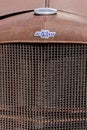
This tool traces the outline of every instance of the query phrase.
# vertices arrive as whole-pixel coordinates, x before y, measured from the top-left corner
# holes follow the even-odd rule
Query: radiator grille
[[[76,44],[42,44],[44,45],[36,44],[1,44],[0,47],[0,130],[87,130],[87,44],[82,45]]]

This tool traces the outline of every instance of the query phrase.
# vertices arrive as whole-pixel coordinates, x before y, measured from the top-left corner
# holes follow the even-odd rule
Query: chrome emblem
[[[56,34],[56,32],[49,32],[49,30],[43,30],[35,32],[34,36],[43,38],[47,39],[51,37],[54,37]]]

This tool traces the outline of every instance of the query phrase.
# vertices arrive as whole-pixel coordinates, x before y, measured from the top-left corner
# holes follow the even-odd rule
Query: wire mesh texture
[[[30,44],[23,43],[15,44],[11,44],[0,44],[0,130],[87,130],[87,44]]]

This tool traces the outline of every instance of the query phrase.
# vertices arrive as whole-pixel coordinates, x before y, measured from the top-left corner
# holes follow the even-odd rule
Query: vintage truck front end
[[[37,3],[34,1],[30,2],[26,1],[26,7],[24,3],[19,6],[14,2],[14,7],[10,7],[6,5],[1,11],[0,30],[0,129],[3,130],[87,130],[87,20],[86,15],[73,11],[75,8],[71,8],[72,12],[65,10],[57,10],[57,0],[55,5],[53,4],[55,8],[49,8],[55,1],[49,4],[49,1],[42,1],[38,0]],[[30,10],[26,8],[28,3]],[[75,3],[74,1],[71,3]]]

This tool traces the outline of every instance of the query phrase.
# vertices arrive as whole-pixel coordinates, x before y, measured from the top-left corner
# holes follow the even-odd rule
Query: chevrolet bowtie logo
[[[49,32],[49,30],[43,30],[35,32],[34,36],[43,38],[47,39],[51,37],[54,37],[56,33],[57,32]]]

